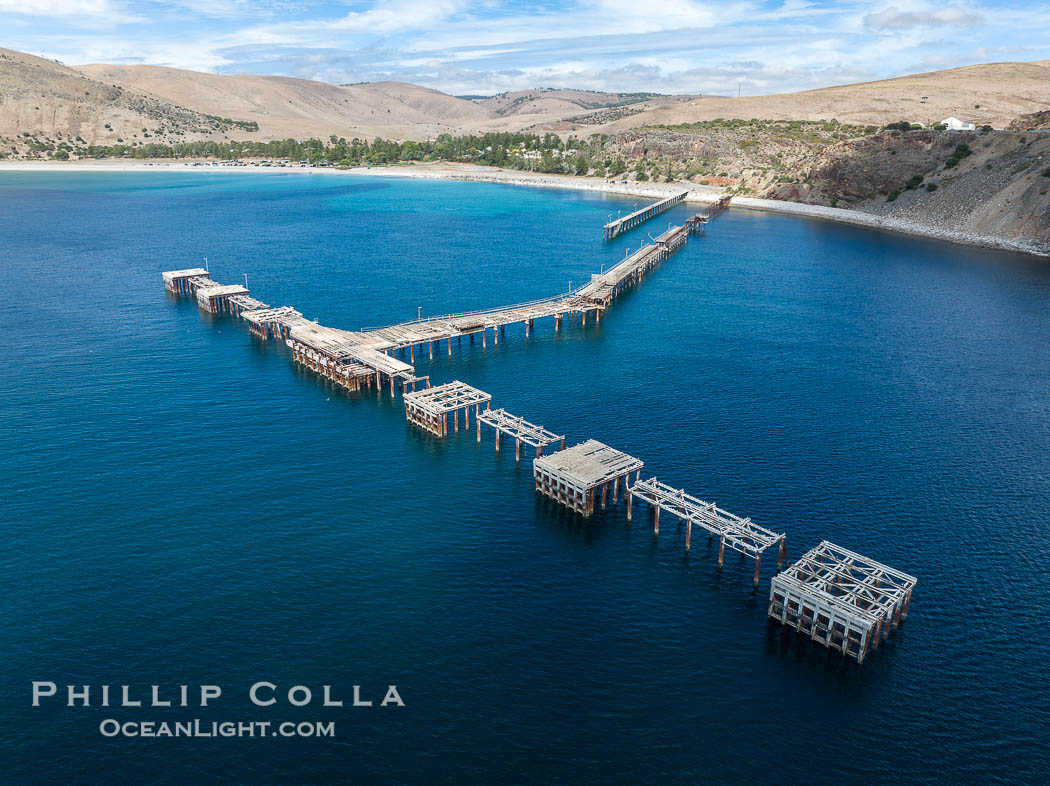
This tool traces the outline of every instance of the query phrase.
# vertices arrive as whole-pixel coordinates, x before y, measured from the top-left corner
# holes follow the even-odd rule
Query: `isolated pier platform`
[[[835,650],[862,663],[869,651],[890,635],[907,616],[912,592],[918,581],[914,577],[827,541],[823,541],[786,570],[772,579],[768,615],[773,619],[810,637],[813,641]]]
[[[210,280],[209,272],[203,268],[192,268],[190,269],[163,272],[162,276],[166,289],[171,292],[179,294],[186,294],[190,293],[190,282],[194,279]]]
[[[459,431],[459,412],[464,411],[464,429],[469,428],[470,407],[474,407],[477,430],[480,438],[480,414],[482,404],[488,406],[492,395],[459,381],[453,381],[448,383],[428,388],[420,391],[408,392],[403,395],[407,420],[437,436],[446,436],[449,432],[448,414],[452,413],[453,429]]]
[[[620,487],[626,484],[632,472],[640,474],[644,462],[593,439],[549,455],[535,458],[533,464],[536,490],[553,500],[585,516],[592,515],[595,503],[599,497],[603,509],[611,489],[615,505]]]

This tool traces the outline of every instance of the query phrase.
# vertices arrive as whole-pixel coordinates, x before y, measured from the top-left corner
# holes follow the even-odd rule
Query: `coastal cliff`
[[[816,155],[811,164],[799,171],[796,183],[771,185],[762,197],[844,208],[891,219],[912,222],[940,230],[1025,243],[1044,253],[1050,253],[1050,134],[1006,131],[971,132],[897,131],[886,132],[834,145]]]

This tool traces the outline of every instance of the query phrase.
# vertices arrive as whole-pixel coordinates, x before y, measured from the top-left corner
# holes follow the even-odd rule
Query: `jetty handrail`
[[[581,286],[563,293],[534,300],[505,306],[479,309],[470,311],[459,312],[442,315],[424,316],[409,320],[377,326],[361,327],[362,332],[381,330],[385,328],[433,322],[445,322],[464,317],[498,313],[526,307],[565,300],[577,295],[589,286],[590,282]]]
[[[613,227],[614,225],[627,222],[635,217],[651,210],[658,209],[668,202],[674,200],[681,201],[689,194],[688,190],[670,195],[656,202],[641,208],[627,215],[604,224],[603,228],[607,229]]]

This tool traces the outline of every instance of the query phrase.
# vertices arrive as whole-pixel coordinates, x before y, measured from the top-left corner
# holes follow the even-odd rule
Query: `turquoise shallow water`
[[[209,262],[217,279],[234,282],[247,272],[253,293],[272,304],[291,304],[324,324],[355,329],[416,316],[520,301],[565,290],[689,211],[678,208],[604,247],[599,226],[630,200],[502,186],[290,174],[160,173],[0,173],[0,315],[9,359],[0,381],[0,558],[5,618],[0,674],[5,724],[2,757],[12,781],[313,782],[328,780],[610,782],[784,779],[788,782],[1043,780],[1049,700],[1042,644],[1048,605],[1050,271],[1045,261],[780,216],[731,210],[611,308],[599,325],[510,329],[498,346],[464,343],[416,366],[438,382],[458,378],[489,391],[497,405],[580,440],[594,437],[643,458],[652,474],[787,534],[792,556],[826,537],[919,577],[908,624],[860,668],[765,623],[769,565],[759,594],[751,593],[751,565],[731,556],[722,574],[704,537],[685,558],[682,533],[666,522],[656,542],[642,519],[627,527],[622,506],[583,523],[535,497],[527,464],[464,435],[442,442],[406,426],[400,402],[337,390],[291,365],[286,349],[164,294],[159,271]],[[32,680],[138,686],[219,683],[226,692],[217,706],[184,710],[29,707]],[[106,740],[96,730],[104,717],[140,720],[335,720],[336,739]],[[252,708],[245,692],[257,680],[379,693],[396,682],[404,709]]]

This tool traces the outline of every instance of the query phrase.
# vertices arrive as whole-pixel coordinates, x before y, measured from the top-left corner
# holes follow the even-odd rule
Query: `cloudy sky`
[[[457,0],[378,0],[371,2],[311,0],[0,0],[0,45],[74,64],[94,62],[165,65],[210,72],[282,74],[339,83],[393,79],[421,84],[456,94],[485,94],[530,87],[559,87],[676,93],[758,94],[789,91],[983,62],[1050,58],[1050,0],[997,0],[933,3],[917,0],[826,2],[819,0],[649,0],[552,0],[535,3]]]

